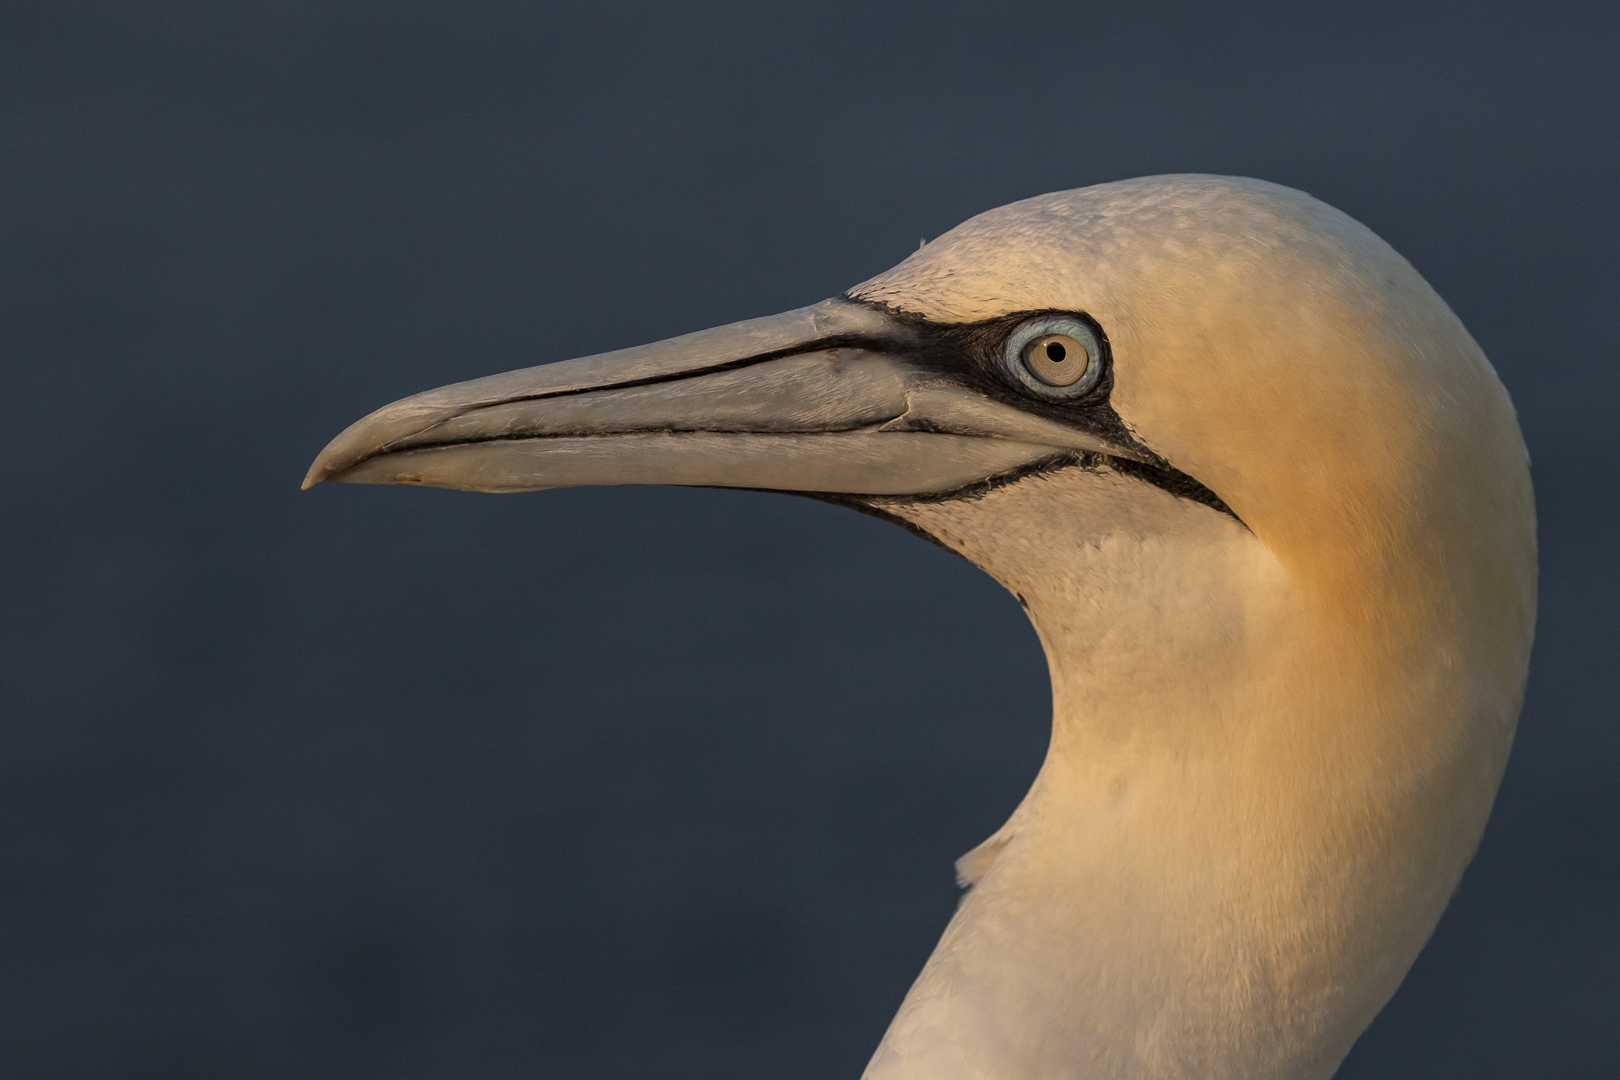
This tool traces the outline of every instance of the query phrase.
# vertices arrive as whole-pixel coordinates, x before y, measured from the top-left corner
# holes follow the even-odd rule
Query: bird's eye
[[[1022,355],[1026,367],[1040,380],[1054,387],[1068,387],[1079,381],[1089,369],[1089,359],[1083,346],[1069,335],[1049,334],[1038,338],[1025,346]]]
[[[1079,318],[1057,316],[1034,319],[1018,327],[1006,340],[1003,356],[1008,373],[1029,390],[1042,397],[1055,400],[1066,400],[1081,397],[1095,387],[1101,375],[1102,362],[1101,349],[1094,331]]]

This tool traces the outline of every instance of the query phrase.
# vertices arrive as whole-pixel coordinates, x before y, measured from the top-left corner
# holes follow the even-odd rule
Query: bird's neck
[[[1506,737],[1478,752],[1419,673],[1397,689],[1366,679],[1342,628],[1325,623],[1266,549],[1240,522],[1128,480],[1072,469],[991,492],[978,501],[912,505],[904,515],[997,576],[1024,602],[1047,650],[1053,680],[1054,724],[1049,754],[1031,791],[1005,827],[962,861],[963,876],[975,882],[868,1069],[868,1080],[1049,1077],[1298,1080],[1329,1077],[1355,1038],[1393,991],[1431,930],[1473,849],[1505,757]],[[1108,533],[1089,533],[1086,521],[1112,522]],[[1055,500],[1073,510],[1060,518],[1050,512]]]

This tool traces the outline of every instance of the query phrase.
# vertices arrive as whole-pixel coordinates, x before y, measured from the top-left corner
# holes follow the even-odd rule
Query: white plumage
[[[1473,853],[1501,775],[1521,701],[1535,613],[1535,534],[1527,458],[1505,390],[1462,325],[1409,264],[1363,226],[1303,194],[1258,181],[1176,175],[1047,195],[986,213],[928,243],[894,269],[823,305],[651,346],[447,387],[382,409],[333,440],[309,477],[506,490],[608,482],[701,483],[823,493],[899,519],[969,558],[1019,595],[1043,641],[1053,676],[1054,738],[1037,781],[1010,821],[958,865],[971,889],[867,1069],[869,1080],[1300,1079],[1328,1077],[1412,964]],[[998,353],[1011,330],[1060,316],[1098,328],[1101,381],[1083,397],[1004,377],[1018,356]]]

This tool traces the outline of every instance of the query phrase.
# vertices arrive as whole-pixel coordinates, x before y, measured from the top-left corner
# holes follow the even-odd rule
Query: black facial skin
[[[1054,310],[1023,311],[973,323],[939,324],[864,301],[910,329],[921,339],[922,345],[900,350],[964,388],[1029,413],[1086,431],[1114,445],[1156,458],[1152,451],[1138,442],[1107,403],[1114,383],[1111,351],[1105,331],[1087,314]],[[1080,320],[1092,330],[1100,347],[1101,375],[1091,389],[1079,397],[1057,400],[1039,398],[1009,378],[1000,364],[1007,338],[1024,323],[1043,318],[1064,318]]]
[[[979,498],[993,490],[1032,477],[1070,468],[1111,471],[1149,484],[1243,522],[1219,496],[1192,477],[1176,469],[1138,439],[1108,403],[1114,380],[1110,345],[1105,330],[1086,313],[1051,310],[1023,311],[971,323],[955,324],[936,323],[882,304],[847,297],[843,298],[880,311],[911,331],[912,341],[848,338],[810,343],[791,351],[795,353],[835,347],[859,348],[905,356],[958,386],[1012,407],[1090,433],[1108,444],[1132,451],[1148,461],[1087,451],[1058,450],[1048,457],[949,491],[903,496],[872,496],[833,492],[788,492],[851,508],[884,519],[956,554],[956,550],[893,511],[907,505]],[[1037,398],[1007,376],[1000,362],[1007,338],[1022,324],[1040,317],[1078,318],[1092,330],[1100,347],[1101,374],[1095,385],[1081,397],[1059,401]]]
[[[1024,311],[970,323],[943,325],[869,301],[851,300],[880,311],[916,334],[916,343],[851,343],[905,355],[959,386],[1022,411],[1087,432],[1108,444],[1135,452],[1148,461],[1081,451],[1055,453],[1051,458],[947,492],[905,497],[905,501],[926,502],[979,497],[985,492],[1032,475],[1069,467],[1110,469],[1241,520],[1219,496],[1192,477],[1175,469],[1139,440],[1108,403],[1114,383],[1111,349],[1106,332],[1088,313],[1053,310]],[[1034,396],[1006,375],[1000,361],[1007,337],[1027,321],[1044,317],[1075,318],[1090,327],[1100,347],[1101,376],[1093,387],[1079,398],[1057,401]]]

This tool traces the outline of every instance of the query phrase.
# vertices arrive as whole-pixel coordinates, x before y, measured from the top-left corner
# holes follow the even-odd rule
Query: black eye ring
[[[1092,328],[1083,321],[1072,316],[1040,316],[1019,325],[1004,341],[1001,363],[1007,374],[1025,389],[1037,396],[1054,401],[1073,400],[1082,397],[1095,388],[1102,376],[1103,360],[1101,347]]]

